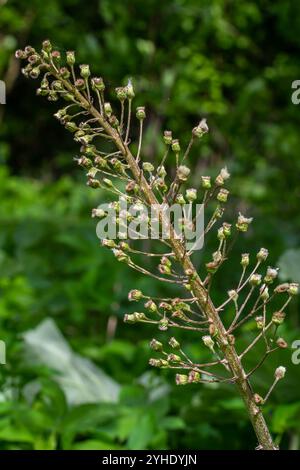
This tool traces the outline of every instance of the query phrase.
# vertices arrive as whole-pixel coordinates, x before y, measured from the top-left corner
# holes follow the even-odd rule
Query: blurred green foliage
[[[76,49],[79,62],[90,62],[95,74],[104,76],[111,90],[133,76],[137,93],[136,104],[147,106],[145,154],[151,161],[159,157],[162,146],[160,136],[164,128],[169,128],[184,142],[188,141],[190,130],[203,115],[207,117],[211,131],[205,141],[192,152],[191,161],[195,183],[200,174],[214,172],[226,162],[233,176],[231,186],[233,196],[229,216],[240,209],[256,216],[255,230],[236,249],[253,253],[263,245],[271,250],[270,264],[280,261],[283,279],[299,277],[299,187],[300,109],[291,103],[291,82],[300,78],[300,4],[295,0],[243,0],[236,2],[229,0],[147,0],[100,0],[87,3],[81,0],[48,0],[47,4],[39,1],[0,0],[0,76],[7,84],[7,105],[0,107],[0,335],[7,345],[7,365],[1,365],[0,449],[57,449],[169,448],[230,449],[253,448],[256,443],[240,400],[233,395],[231,387],[174,387],[171,373],[157,373],[146,368],[150,353],[146,341],[158,332],[145,328],[122,325],[122,315],[128,310],[127,291],[134,287],[150,291],[154,295],[161,291],[161,287],[137,276],[119,264],[99,246],[90,212],[102,199],[102,194],[86,188],[73,160],[78,149],[50,114],[57,108],[35,97],[35,84],[25,81],[13,56],[14,49],[29,44],[37,46],[48,36],[60,51]],[[53,370],[45,365],[34,365],[26,360],[22,333],[36,327],[46,317],[53,318],[75,351],[92,360],[122,386],[118,403],[90,403],[71,406],[54,378]],[[263,394],[279,361],[288,367],[287,381],[278,387],[267,410],[267,418],[282,447],[298,448],[300,435],[299,367],[291,365],[289,350],[266,363],[257,376],[254,387]],[[215,287],[215,298],[222,299],[225,291],[237,277],[239,256],[234,256]],[[294,303],[289,312],[289,321],[282,333],[289,342],[300,337],[298,305]],[[183,335],[190,353],[206,360],[196,339]],[[24,391],[33,380],[39,380],[40,390],[29,400]],[[251,328],[245,332],[246,339],[252,335]],[[250,360],[255,364],[256,354]]]

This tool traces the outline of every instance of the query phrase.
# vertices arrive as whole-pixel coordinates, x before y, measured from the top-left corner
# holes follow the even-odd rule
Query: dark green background
[[[300,280],[299,229],[300,107],[291,103],[291,83],[300,77],[300,3],[296,0],[269,1],[265,0],[159,0],[103,0],[99,1],[57,0],[21,2],[0,0],[0,77],[7,85],[7,104],[0,109],[0,336],[7,343],[7,365],[1,366],[0,445],[2,449],[111,448],[184,449],[252,449],[256,443],[242,405],[230,387],[209,388],[201,386],[175,387],[172,373],[157,373],[146,366],[150,355],[148,339],[161,336],[153,328],[123,325],[122,316],[128,311],[127,290],[140,288],[155,295],[162,292],[161,286],[141,278],[116,262],[99,244],[89,211],[104,199],[102,195],[86,188],[83,176],[72,160],[78,150],[71,138],[52,116],[57,106],[35,96],[36,83],[21,76],[13,51],[28,44],[38,47],[44,38],[49,38],[60,51],[76,49],[79,63],[90,63],[94,74],[103,76],[111,89],[124,84],[132,76],[136,90],[136,104],[148,107],[144,152],[146,158],[155,161],[162,151],[161,133],[170,127],[183,143],[188,141],[191,128],[204,116],[208,119],[210,134],[192,152],[189,164],[194,170],[191,185],[196,185],[202,174],[215,174],[226,163],[232,175],[229,214],[233,219],[239,210],[255,217],[255,222],[218,280],[214,294],[219,302],[238,277],[240,251],[249,251],[253,256],[262,245],[270,249],[270,265],[277,263],[281,256],[282,278]],[[54,380],[54,371],[43,365],[36,365],[27,359],[21,334],[35,327],[46,317],[52,317],[74,350],[92,360],[123,387],[117,404],[98,403],[70,406]],[[298,448],[300,433],[299,367],[292,365],[290,349],[269,360],[257,375],[254,387],[258,393],[265,394],[277,364],[287,365],[287,377],[276,389],[266,409],[266,417],[282,448]],[[281,333],[290,342],[300,337],[298,303],[294,301],[288,312],[288,320]],[[187,350],[206,359],[197,339],[183,335]],[[24,391],[35,379],[41,386],[30,400]],[[107,324],[116,318],[119,322],[112,337],[107,335]],[[244,331],[244,342],[253,335],[252,326]],[[257,354],[249,358],[249,365],[256,362]]]

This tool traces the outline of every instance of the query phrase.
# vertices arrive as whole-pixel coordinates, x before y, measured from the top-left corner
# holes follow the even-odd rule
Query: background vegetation
[[[94,74],[104,76],[112,89],[133,77],[137,93],[136,104],[147,106],[146,157],[154,161],[161,152],[162,129],[170,128],[186,142],[190,131],[200,117],[207,117],[211,131],[205,142],[192,153],[191,160],[195,180],[202,175],[215,172],[226,163],[232,173],[230,214],[242,210],[255,217],[255,222],[214,291],[219,300],[237,276],[240,249],[254,254],[263,245],[271,251],[270,264],[280,263],[282,279],[300,280],[299,150],[300,146],[300,108],[291,103],[291,82],[300,78],[300,3],[296,0],[239,0],[146,0],[103,0],[88,2],[77,0],[58,0],[38,1],[0,0],[0,76],[7,84],[7,105],[0,107],[0,335],[7,345],[7,365],[0,365],[0,449],[163,449],[238,449],[253,448],[256,444],[241,402],[227,386],[201,386],[175,387],[172,374],[150,370],[146,364],[150,356],[148,341],[157,332],[147,327],[123,325],[122,317],[129,309],[126,292],[134,287],[156,294],[161,286],[141,278],[116,262],[99,244],[90,212],[101,200],[101,193],[92,191],[83,184],[83,177],[73,161],[77,149],[70,137],[50,115],[56,106],[35,97],[35,85],[22,77],[13,55],[15,49],[30,44],[37,47],[47,36],[60,51],[76,49],[80,63],[91,63]],[[300,367],[291,364],[292,349],[288,349],[265,364],[254,383],[255,390],[263,394],[279,361],[288,368],[287,378],[276,389],[266,413],[272,430],[283,448],[299,448],[300,397],[299,392]],[[300,337],[298,304],[293,301],[282,334],[290,343]],[[188,350],[200,357],[204,354],[195,338],[184,335]],[[243,334],[250,339],[253,325]],[[256,353],[249,359],[255,364]]]

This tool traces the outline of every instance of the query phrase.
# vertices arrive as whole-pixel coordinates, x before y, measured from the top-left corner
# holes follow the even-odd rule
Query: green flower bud
[[[39,77],[40,73],[40,68],[38,67],[34,67],[29,73],[29,74],[31,78],[36,79]]]
[[[186,201],[182,193],[180,193],[176,196],[175,201],[175,202],[182,205],[186,203]]]
[[[259,274],[252,274],[250,277],[249,282],[251,286],[257,286],[261,283],[261,279],[263,277]]]
[[[68,131],[73,132],[77,131],[78,129],[77,125],[75,125],[77,124],[71,121],[68,121],[65,125],[65,127]]]
[[[150,300],[147,301],[144,306],[145,306],[145,307],[149,312],[153,313],[157,312],[158,309],[157,306],[154,301],[150,299]]]
[[[52,49],[52,45],[50,41],[50,40],[47,39],[42,42],[42,48],[45,52],[50,53]]]
[[[168,330],[168,327],[169,323],[167,318],[162,318],[159,322],[159,330],[164,331]]]
[[[168,344],[174,349],[180,349],[180,343],[173,337],[172,336],[169,340]]]
[[[226,238],[231,236],[231,224],[230,224],[226,222],[223,223],[223,228],[224,234]]]
[[[64,67],[61,67],[59,72],[63,79],[68,79],[70,76],[70,70],[69,72],[68,68]]]
[[[247,253],[245,253],[241,255],[241,266],[242,264],[243,268],[246,268],[249,264],[249,254]]]
[[[139,107],[137,107],[136,112],[136,116],[138,120],[144,120],[146,118],[145,107],[141,106]]]
[[[131,301],[138,301],[142,299],[143,297],[143,295],[141,291],[136,289],[132,290],[131,290],[128,295],[128,300]]]
[[[117,261],[122,262],[128,263],[130,260],[129,256],[121,250],[117,249],[113,249],[113,253],[117,260]]]
[[[80,70],[80,74],[84,79],[88,79],[91,74],[89,65],[85,64],[83,64],[79,66]]]
[[[126,100],[127,96],[126,88],[124,87],[118,87],[115,89],[117,97],[121,102],[124,102]]]
[[[272,316],[272,322],[277,325],[281,325],[284,322],[286,314],[284,312],[278,311],[276,312],[274,312]]]
[[[67,51],[66,53],[66,57],[67,63],[69,66],[73,66],[75,63],[75,52],[73,51]]]
[[[200,383],[201,381],[201,376],[199,372],[193,370],[189,372],[188,379],[188,383]]]
[[[267,249],[265,248],[261,248],[257,254],[257,260],[261,262],[266,260],[268,256],[269,253]]]
[[[126,88],[127,97],[129,100],[133,99],[135,95],[132,82],[129,78]]]
[[[236,225],[237,230],[242,232],[246,232],[248,229],[250,223],[252,222],[253,218],[247,218],[245,217],[240,213],[238,217],[238,219]]]
[[[268,289],[265,284],[260,288],[260,296],[263,301],[267,301],[269,298],[269,294]]]
[[[202,184],[202,188],[207,190],[211,188],[211,177],[209,176],[201,176]]]
[[[189,380],[188,382],[188,376],[183,374],[176,374],[176,379],[175,377],[176,385],[184,385],[188,384]]]
[[[218,193],[217,195],[217,199],[218,201],[223,203],[227,202],[229,191],[226,189],[225,188],[221,188]]]
[[[168,355],[167,358],[168,362],[181,362],[182,358],[181,360],[181,357],[172,353]]]
[[[172,151],[177,153],[180,152],[180,147],[179,140],[177,139],[173,139],[171,145],[171,147]]]
[[[124,322],[127,323],[133,324],[142,321],[147,320],[147,318],[144,313],[136,312],[132,313],[134,314],[125,314],[124,317]]]
[[[170,131],[166,130],[165,132],[164,130],[164,135],[163,139],[165,144],[167,145],[171,145],[172,143],[172,131]]]
[[[288,291],[287,291],[289,295],[293,296],[298,294],[299,290],[299,284],[297,283],[290,283],[289,286]]]
[[[111,116],[112,112],[112,108],[110,103],[109,102],[105,102],[104,105],[104,109],[105,113],[108,117]]]
[[[264,321],[264,317],[262,316],[257,316],[256,318],[255,316],[256,325],[259,330],[263,329],[265,325]]]
[[[190,202],[192,202],[196,200],[197,198],[197,190],[194,188],[190,188],[186,190],[186,199]]]
[[[81,91],[85,89],[86,88],[86,84],[84,80],[85,79],[80,78],[78,79],[76,79],[75,83],[75,87],[79,90]]]
[[[104,91],[105,87],[105,85],[102,77],[95,77],[91,79],[91,84],[93,89],[96,89],[100,91]]]
[[[99,188],[100,187],[100,183],[99,180],[91,178],[89,178],[87,182],[87,185],[92,188],[95,189]]]
[[[207,335],[202,337],[202,340],[205,346],[209,348],[210,350],[214,352],[214,347],[215,343],[211,336]]]
[[[149,162],[144,162],[142,166],[144,171],[145,171],[150,173],[154,171],[154,166]]]
[[[150,348],[155,351],[160,352],[163,350],[163,346],[161,342],[157,341],[156,339],[152,339],[150,343]]]
[[[105,217],[106,214],[104,210],[100,208],[96,208],[92,209],[92,218],[98,217],[96,218],[101,218]]]
[[[206,119],[202,119],[197,126],[193,128],[192,132],[193,136],[198,137],[196,138],[201,138],[204,134],[208,132],[209,130],[208,126],[206,122]]]

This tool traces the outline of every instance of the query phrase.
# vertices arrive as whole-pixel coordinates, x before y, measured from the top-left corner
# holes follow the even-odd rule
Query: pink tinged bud
[[[248,229],[250,223],[252,222],[253,218],[248,218],[244,217],[240,212],[238,218],[236,225],[237,230],[242,232],[246,232]]]
[[[299,290],[299,284],[297,283],[290,283],[288,289],[288,291],[287,291],[289,295],[293,296],[298,294]]]
[[[50,53],[52,49],[52,45],[50,41],[50,40],[47,39],[42,42],[42,48],[45,52]]]
[[[168,319],[166,318],[162,318],[159,323],[159,327],[158,327],[160,331],[167,331],[168,329],[168,324],[169,326]]]
[[[286,349],[288,346],[287,342],[282,338],[281,337],[277,339],[276,342],[277,346],[282,349]]]
[[[126,88],[124,87],[118,87],[115,89],[117,97],[121,102],[123,102],[125,101],[127,97]]]
[[[27,55],[23,50],[19,49],[20,50],[16,50],[15,53],[15,57],[18,59],[26,59]]]
[[[257,260],[261,262],[266,260],[268,256],[269,252],[268,251],[266,248],[261,248],[257,254]]]
[[[274,292],[275,293],[282,293],[287,292],[289,288],[289,284],[288,283],[285,283],[281,284],[275,287]]]
[[[283,379],[286,373],[286,368],[282,366],[278,366],[280,367],[276,368],[274,376],[276,380],[280,380]]]
[[[126,314],[124,317],[124,322],[133,324],[138,322],[147,320],[147,318],[144,313],[140,312],[135,312],[132,314]]]
[[[136,289],[132,290],[131,290],[128,295],[128,300],[131,301],[138,301],[142,299],[143,297],[143,295],[141,291]]]
[[[168,363],[169,362],[173,362],[177,363],[182,361],[181,357],[175,354],[172,353],[167,356]]]
[[[176,379],[175,377],[176,385],[184,385],[188,384],[188,376],[183,374],[176,374]]]
[[[188,383],[200,383],[201,381],[201,376],[199,372],[193,370],[189,372],[188,379]]]
[[[247,253],[245,253],[241,255],[241,264],[245,269],[249,264],[249,254]]]
[[[173,139],[171,145],[171,147],[172,151],[176,153],[180,152],[181,148],[180,147],[179,140],[177,139]]]
[[[95,77],[91,79],[92,88],[100,91],[104,91],[105,87],[105,85],[103,81],[102,77]]]
[[[284,312],[278,311],[276,312],[274,312],[272,316],[272,322],[277,325],[281,325],[284,322],[286,315]]]
[[[165,368],[169,366],[168,361],[167,361],[163,359],[157,359],[151,358],[149,361],[149,365],[154,366],[152,367]]]
[[[150,348],[155,351],[160,352],[163,350],[163,346],[161,342],[157,341],[156,339],[152,339],[150,343]]]
[[[252,286],[256,286],[260,285],[262,277],[260,274],[252,274],[249,280],[250,285]]]
[[[263,329],[265,325],[264,322],[264,317],[262,316],[257,316],[256,318],[255,316],[256,325],[259,330]]]
[[[165,132],[164,130],[164,135],[163,140],[164,138],[164,143],[167,145],[171,145],[172,141],[172,131],[170,131],[166,130]]]
[[[256,405],[261,406],[259,405],[263,405],[264,401],[262,397],[258,394],[256,392],[253,396],[254,401]]]
[[[157,306],[154,301],[150,300],[146,302],[144,306],[145,306],[145,307],[149,312],[153,313],[157,312],[158,309]]]
[[[273,283],[274,279],[276,279],[278,274],[278,270],[274,268],[268,267],[264,280],[265,283],[269,284]]]

